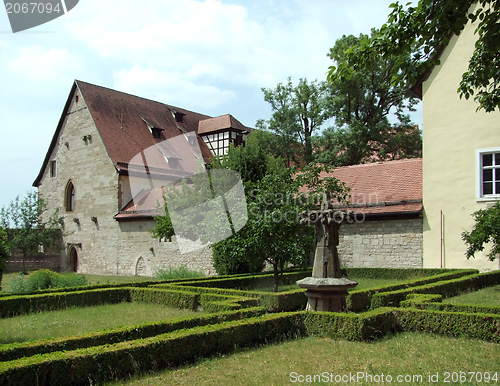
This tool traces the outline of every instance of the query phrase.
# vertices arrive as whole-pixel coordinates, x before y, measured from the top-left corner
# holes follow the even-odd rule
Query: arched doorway
[[[146,276],[146,265],[143,257],[142,256],[137,260],[135,272],[135,276]]]
[[[69,258],[69,267],[72,272],[77,272],[78,266],[78,254],[76,249],[73,245],[70,249]]]

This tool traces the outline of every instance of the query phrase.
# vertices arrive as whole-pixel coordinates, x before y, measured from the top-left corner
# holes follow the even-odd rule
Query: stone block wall
[[[338,250],[342,267],[380,267],[403,268],[423,268],[423,222],[421,218],[413,219],[375,220],[349,224],[344,223],[340,228],[339,246]]]

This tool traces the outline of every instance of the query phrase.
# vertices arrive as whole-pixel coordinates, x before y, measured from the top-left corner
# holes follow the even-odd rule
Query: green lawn
[[[468,304],[487,305],[500,306],[500,285],[496,286],[488,287],[475,292],[468,293],[458,296],[450,298],[443,299],[443,303],[450,303],[455,304],[457,303]]]
[[[130,303],[125,302],[119,304],[80,308],[76,308],[18,316],[11,318],[0,319],[0,344],[33,340],[74,336],[115,327],[132,325],[198,314],[192,311],[170,308],[156,304],[135,302]]]
[[[383,384],[380,378],[365,378],[365,373],[374,377],[384,374],[385,384],[389,384],[387,376],[392,376],[392,384],[445,384],[446,371],[450,373],[448,379],[450,384],[455,384],[452,377],[459,376],[459,372],[473,372],[482,374],[462,374],[469,381],[470,376],[479,378],[489,372],[491,382],[466,382],[458,384],[490,385],[500,383],[500,345],[476,340],[450,338],[436,335],[413,333],[402,333],[373,343],[359,342],[335,341],[325,338],[311,337],[268,346],[245,350],[241,352],[199,362],[194,365],[126,381],[113,383],[112,385],[142,386],[149,385],[256,385],[320,385],[353,384],[368,385]],[[335,383],[335,377],[344,376],[344,380],[348,379],[350,373],[356,376],[358,372],[364,376],[357,382],[343,382],[338,377]],[[300,375],[317,376],[317,382],[305,382],[307,378],[299,378]],[[429,382],[430,374],[435,378],[437,373],[439,382]],[[321,382],[321,375],[328,377],[328,382]],[[397,382],[397,376],[403,376],[403,382]],[[498,380],[493,380],[495,373]]]

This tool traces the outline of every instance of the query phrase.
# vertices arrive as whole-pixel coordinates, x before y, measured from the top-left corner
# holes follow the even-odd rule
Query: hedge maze
[[[408,279],[403,283],[364,290],[352,291],[347,299],[348,313],[309,312],[303,311],[307,302],[303,289],[279,293],[261,292],[259,288],[271,286],[272,274],[247,275],[111,285],[100,285],[58,290],[47,290],[20,296],[0,295],[0,315],[4,318],[22,314],[59,309],[74,306],[80,307],[123,302],[149,302],[162,304],[172,307],[206,311],[198,316],[118,328],[73,337],[0,345],[0,385],[92,385],[193,362],[200,358],[228,353],[237,349],[315,335],[324,335],[336,339],[359,341],[370,340],[401,331],[419,331],[476,338],[500,343],[500,307],[443,304],[440,299],[500,284],[500,271],[480,274],[476,270],[412,269],[366,269],[344,269],[346,276],[360,279],[364,277]],[[285,286],[311,274],[306,270],[284,273],[281,284]]]

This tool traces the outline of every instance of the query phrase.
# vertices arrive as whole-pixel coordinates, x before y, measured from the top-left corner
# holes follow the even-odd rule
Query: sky
[[[272,88],[289,77],[296,83],[301,78],[325,80],[328,67],[333,64],[327,56],[329,50],[342,35],[369,33],[372,27],[379,27],[387,21],[391,0],[240,0],[141,0],[80,0],[78,4],[68,13],[49,22],[22,32],[12,33],[5,8],[0,8],[0,207],[8,205],[17,195],[23,196],[30,190],[44,159],[72,85],[76,79],[212,116],[230,113],[246,126],[253,127],[258,119],[269,119],[271,115],[270,105],[264,101],[261,87]],[[422,128],[421,106],[411,118]]]

